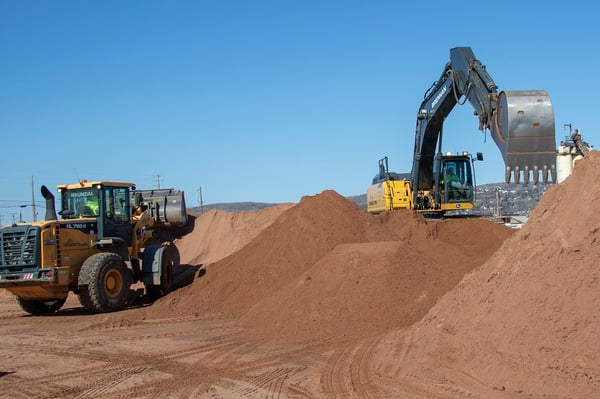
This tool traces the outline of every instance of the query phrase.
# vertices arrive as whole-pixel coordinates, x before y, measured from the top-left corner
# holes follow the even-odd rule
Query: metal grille
[[[37,258],[38,240],[39,229],[29,226],[19,226],[6,229],[0,233],[1,243],[1,247],[0,266],[35,266]]]

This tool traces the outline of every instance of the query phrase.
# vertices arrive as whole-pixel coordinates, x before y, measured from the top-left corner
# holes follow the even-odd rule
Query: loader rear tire
[[[113,253],[99,253],[91,256],[84,262],[79,273],[78,284],[79,299],[82,305],[89,311],[96,313],[100,313],[114,311],[122,309],[125,305],[128,298],[131,281],[131,272],[126,266],[121,256]]]
[[[173,272],[175,267],[179,265],[179,253],[175,245],[170,244],[165,247],[162,257],[161,270],[161,278],[160,285],[146,285],[146,291],[151,300],[156,300],[170,293],[173,289]]]
[[[20,306],[24,311],[33,315],[53,313],[59,310],[63,306],[67,299],[65,296],[65,298],[42,300],[34,300],[24,299],[20,297],[17,297],[17,301]]]

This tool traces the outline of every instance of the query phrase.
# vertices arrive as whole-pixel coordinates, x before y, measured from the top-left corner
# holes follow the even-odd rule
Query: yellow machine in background
[[[392,172],[388,172],[388,159],[387,156],[379,161],[379,174],[373,178],[373,184],[367,188],[367,211],[373,213],[379,213],[385,211],[399,209],[412,209],[412,192],[410,186],[410,174],[400,174]]]
[[[133,183],[101,181],[88,182],[83,180],[79,183],[58,186],[61,197],[59,208],[60,220],[56,214],[54,195],[43,185],[41,191],[46,201],[45,220],[31,223],[15,223],[0,228],[0,287],[12,292],[23,309],[32,314],[55,312],[63,306],[70,291],[77,294],[82,305],[91,312],[106,312],[123,308],[127,301],[131,283],[143,282],[148,295],[154,299],[172,291],[173,267],[179,264],[179,253],[171,241],[152,243],[153,231],[158,228],[184,233],[188,220],[183,192],[171,189],[155,190],[137,190]]]
[[[411,182],[411,174],[407,173],[403,174],[388,171],[388,160],[387,156],[379,160],[379,172],[373,179],[372,185],[367,188],[367,210],[371,213],[378,213],[398,209],[413,209],[432,214],[442,214],[448,211],[465,210],[472,209],[474,205],[475,181],[472,165],[473,161],[469,153],[464,153],[460,155],[454,155],[448,154],[442,157],[439,163],[439,189],[434,186],[432,190],[425,190],[416,194],[418,201],[416,205],[413,201],[415,197]],[[476,160],[483,160],[482,154],[478,152]]]
[[[450,60],[446,64],[440,77],[426,92],[418,110],[411,174],[396,175],[387,172],[387,157],[380,161],[380,171],[367,191],[367,204],[369,212],[375,213],[395,209],[413,209],[421,212],[442,215],[449,210],[465,210],[473,207],[475,182],[471,156],[467,153],[455,155],[442,153],[443,123],[457,104],[471,103],[479,122],[479,130],[488,131],[502,154],[505,164],[505,180],[508,184],[513,177],[516,184],[522,179],[527,184],[531,178],[537,183],[541,177],[542,182],[556,181],[556,157],[553,107],[549,95],[544,90],[497,91],[497,86],[487,72],[485,66],[476,58],[470,47],[458,47],[450,49]],[[479,152],[476,159],[483,159]]]

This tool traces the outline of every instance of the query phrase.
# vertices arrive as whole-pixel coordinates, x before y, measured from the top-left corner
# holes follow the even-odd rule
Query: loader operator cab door
[[[454,158],[448,159],[443,162],[441,181],[441,190],[443,202],[447,203],[458,202],[469,202],[473,201],[473,180],[471,164],[469,158]]]
[[[102,213],[99,219],[98,239],[113,237],[118,237],[123,239],[129,246],[132,240],[131,217],[131,209],[129,199],[129,189],[126,187],[117,187],[103,186],[99,191],[99,195],[102,206],[100,208]]]

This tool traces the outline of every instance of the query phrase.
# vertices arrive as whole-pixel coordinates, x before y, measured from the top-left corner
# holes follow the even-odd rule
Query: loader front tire
[[[100,313],[114,311],[122,309],[125,305],[128,298],[131,281],[131,272],[126,266],[121,256],[113,253],[99,253],[91,256],[84,262],[79,273],[78,284],[79,299],[82,305],[89,311],[96,313]]]
[[[63,306],[67,299],[66,297],[57,299],[38,300],[34,300],[24,299],[20,297],[17,297],[17,301],[19,305],[24,311],[33,315],[53,313],[59,310]]]

